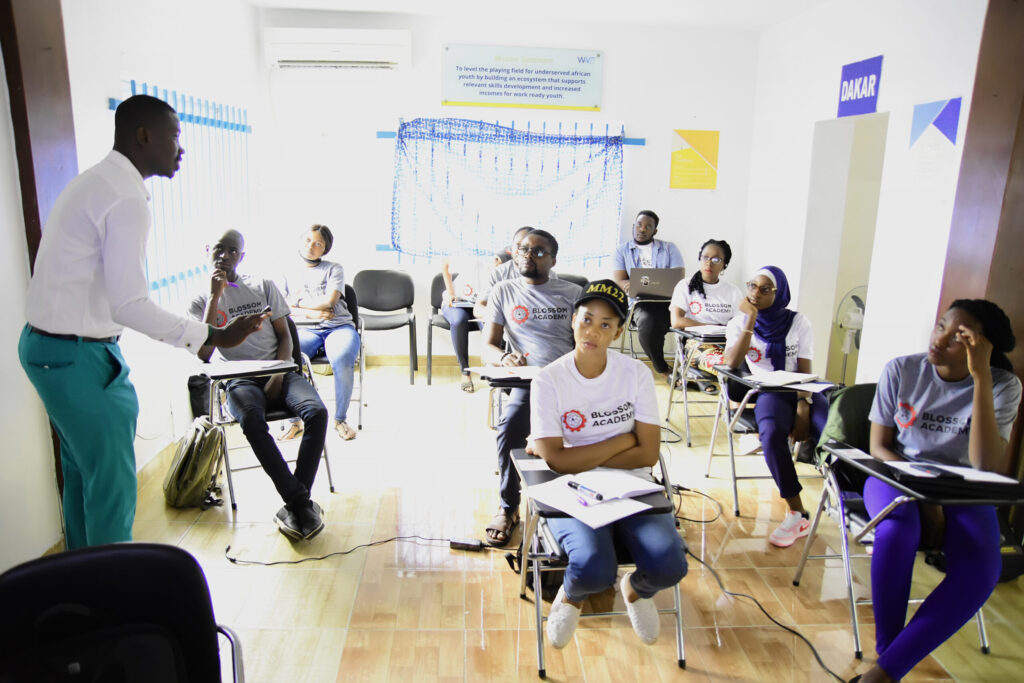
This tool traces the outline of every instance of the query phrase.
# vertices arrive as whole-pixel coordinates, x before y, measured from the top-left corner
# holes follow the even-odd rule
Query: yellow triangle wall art
[[[717,185],[717,172],[720,131],[702,130],[677,130],[673,130],[670,173],[670,189],[715,189]]]

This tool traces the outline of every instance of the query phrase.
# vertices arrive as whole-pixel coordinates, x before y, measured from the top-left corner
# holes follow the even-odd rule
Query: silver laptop
[[[629,297],[634,298],[671,298],[675,286],[683,278],[684,268],[634,268],[630,271],[629,284]]]

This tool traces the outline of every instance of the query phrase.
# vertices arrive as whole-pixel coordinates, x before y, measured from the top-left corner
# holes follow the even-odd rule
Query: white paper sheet
[[[947,465],[929,462],[921,462],[920,464],[925,464],[960,475],[967,481],[998,484],[1016,484],[1016,480],[1006,476],[991,472],[979,470],[972,467],[966,467]],[[915,463],[906,461],[886,461],[890,467],[913,476],[928,478],[933,478],[938,476],[913,467]]]
[[[649,505],[632,498],[618,499],[597,503],[581,504],[577,493],[566,484],[570,476],[565,476],[527,488],[527,494],[539,502],[567,513],[591,527],[596,529],[639,512],[650,509]]]

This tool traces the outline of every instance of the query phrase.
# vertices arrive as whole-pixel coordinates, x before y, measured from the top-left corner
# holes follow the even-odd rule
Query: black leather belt
[[[103,343],[117,343],[120,336],[113,336],[102,338],[98,338],[68,334],[60,334],[48,332],[35,327],[30,324],[28,326],[30,331],[36,334],[47,337],[64,340]]]

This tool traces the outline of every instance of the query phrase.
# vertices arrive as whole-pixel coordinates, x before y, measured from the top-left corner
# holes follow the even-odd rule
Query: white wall
[[[884,362],[894,356],[924,350],[929,330],[934,322],[950,226],[953,200],[986,6],[985,0],[867,0],[856,4],[833,0],[761,32],[746,236],[741,254],[747,271],[764,263],[775,263],[787,271],[795,291],[799,291],[800,256],[807,215],[811,143],[815,121],[835,118],[842,65],[878,55],[884,55],[877,111],[890,113],[863,342],[856,381],[876,381]],[[957,147],[908,147],[913,105],[959,96],[963,98]]]
[[[425,348],[429,282],[441,265],[375,250],[375,244],[390,244],[390,217],[394,168],[394,140],[375,138],[376,130],[397,130],[399,118],[455,117],[496,121],[518,127],[580,123],[582,129],[624,126],[627,137],[646,138],[646,146],[625,146],[623,213],[619,227],[625,240],[637,211],[649,207],[661,216],[660,238],[677,242],[691,271],[700,244],[710,237],[739,241],[745,217],[756,55],[756,33],[660,27],[516,20],[513,12],[483,12],[457,19],[440,19],[421,16],[264,10],[264,26],[409,29],[412,33],[412,65],[404,72],[330,71],[274,72],[271,77],[276,157],[263,195],[266,243],[282,238],[285,252],[292,250],[299,229],[314,222],[326,223],[340,236],[331,256],[343,264],[349,276],[364,268],[407,268],[416,281],[421,354]],[[595,113],[440,106],[442,47],[448,43],[594,48],[604,52],[604,85],[602,111]],[[668,188],[672,129],[721,129],[720,168],[717,191],[673,190]],[[404,354],[408,348],[405,331],[368,334],[369,354]],[[559,264],[554,269],[607,278],[611,270],[611,260],[582,272],[577,265]],[[446,331],[436,334],[435,353],[452,354]],[[478,347],[479,335],[471,335],[471,353]],[[543,226],[557,235],[559,226]]]
[[[260,183],[260,134],[266,132],[266,85],[259,55],[259,32],[256,26],[257,12],[243,0],[180,0],[172,5],[156,0],[65,0],[62,5],[79,165],[84,170],[106,156],[113,143],[114,117],[107,100],[123,98],[123,82],[131,79],[246,108],[254,131],[249,153],[255,161],[250,179],[258,195]],[[183,430],[191,420],[184,383],[195,361],[191,355],[129,330],[120,341],[140,398],[140,414],[137,431],[136,454],[139,469]],[[181,140],[186,151],[176,183],[189,171],[188,139]]]
[[[5,389],[0,394],[0,433],[4,433],[4,451],[0,459],[0,519],[4,519],[2,541],[0,545],[0,572],[40,555],[59,541],[62,535],[50,431],[44,408],[18,361],[17,345],[25,320],[25,294],[29,279],[29,264],[9,96],[5,73],[0,55],[0,225],[4,226],[0,234],[0,286],[6,292],[8,316],[7,324],[0,326],[0,372],[5,378]]]

